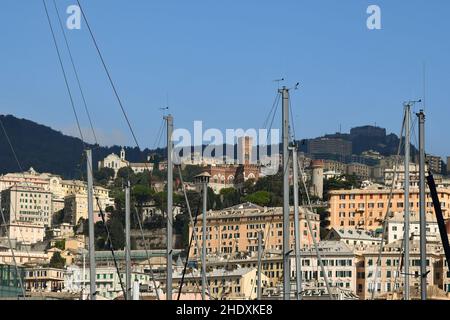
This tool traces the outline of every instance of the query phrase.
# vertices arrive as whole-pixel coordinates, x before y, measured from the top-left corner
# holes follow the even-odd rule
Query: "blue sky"
[[[313,137],[338,131],[340,125],[344,132],[357,125],[376,124],[398,134],[400,128],[403,101],[423,97],[423,65],[426,64],[427,152],[442,155],[450,155],[450,141],[447,129],[450,117],[450,26],[448,19],[450,4],[449,0],[370,0],[320,0],[314,1],[292,0],[191,1],[105,0],[83,0],[85,10],[142,146],[154,147],[163,112],[159,108],[166,105],[167,96],[176,127],[192,128],[194,120],[203,120],[206,128],[260,128],[269,112],[277,87],[273,80],[284,76],[287,86],[302,82],[301,89],[291,94],[297,138]],[[52,41],[41,0],[2,0],[0,23],[2,34],[0,57],[0,112],[26,118],[76,136],[75,123]],[[67,31],[86,96],[101,143],[134,145],[83,22],[81,30]],[[382,30],[371,31],[366,28],[367,8],[371,4],[380,5],[382,12]],[[76,93],[76,101],[83,127],[88,128],[80,98]],[[75,0],[56,0],[60,11],[66,18],[65,9]],[[73,90],[77,93],[73,75],[69,73]],[[67,55],[64,50],[65,64],[70,71]],[[58,32],[58,39],[63,49],[62,38]]]

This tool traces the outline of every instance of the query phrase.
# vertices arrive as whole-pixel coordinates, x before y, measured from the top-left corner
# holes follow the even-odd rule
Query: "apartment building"
[[[45,252],[41,251],[30,251],[14,250],[14,252],[8,248],[0,247],[0,264],[10,264],[14,266],[15,262],[19,265],[29,264],[33,263],[38,264],[44,264],[49,262],[48,256]]]
[[[331,160],[324,160],[324,171],[332,171],[337,173],[338,174],[346,174],[347,170],[347,166],[345,163],[337,161]]]
[[[369,179],[371,175],[371,171],[369,166],[364,164],[354,162],[347,165],[347,172],[345,172],[349,175],[354,175],[360,179],[365,180]]]
[[[257,268],[238,268],[233,270],[215,269],[207,273],[206,276],[208,284],[207,288],[211,299],[226,300],[254,300],[257,296]],[[192,273],[185,275],[184,286],[187,291],[199,291],[198,288],[201,287],[202,277],[201,273],[195,269]],[[181,283],[182,274],[176,273],[173,277],[174,286],[178,289]],[[261,282],[263,287],[267,287],[268,283],[268,279],[265,274],[261,274]]]
[[[6,192],[11,189],[13,190],[18,187],[23,188],[29,188],[39,190],[49,195],[46,206],[50,207],[50,213],[49,217],[55,213],[65,208],[65,198],[74,195],[87,195],[87,185],[84,181],[74,180],[63,180],[60,176],[48,173],[38,173],[32,167],[28,171],[17,173],[10,173],[0,176],[0,192]],[[100,202],[105,204],[106,206],[115,204],[109,196],[109,190],[99,186],[94,186],[94,195],[99,198]],[[24,202],[23,204],[27,203],[28,208],[28,202]]]
[[[76,225],[81,218],[86,219],[88,218],[88,207],[87,194],[76,193],[66,196],[64,200],[64,214],[72,219],[71,224]],[[101,215],[101,210],[104,214],[106,219],[108,219],[108,215],[105,211],[108,206],[112,206],[113,204],[112,200],[108,197],[98,197],[98,202],[96,194],[94,197],[94,221],[95,223],[102,220]]]
[[[390,186],[394,183],[394,187],[399,189],[404,188],[405,184],[404,185],[405,179],[405,166],[402,164],[398,164],[391,167],[384,169],[384,181],[385,185]],[[409,166],[410,187],[419,188],[419,165],[412,162]],[[426,165],[426,171],[428,168]]]
[[[97,295],[103,298],[113,300],[119,296],[123,296],[123,293],[120,280],[124,284],[126,280],[125,272],[120,272],[120,279],[115,266],[97,266],[96,271],[96,283]],[[65,291],[73,293],[84,293],[87,295],[89,291],[90,279],[89,269],[83,269],[83,266],[72,265],[72,266],[67,267],[64,277],[64,285]],[[138,281],[140,285],[149,285],[153,282],[150,274],[144,272],[139,268],[133,267],[131,274],[132,281]]]
[[[387,233],[386,235],[387,243],[391,243],[404,238],[404,212],[396,212],[388,219],[387,224]],[[440,241],[440,237],[439,228],[434,214],[428,213],[426,215],[426,234],[428,242],[435,242]],[[409,238],[419,239],[420,235],[420,216],[418,211],[410,213],[410,221]]]
[[[386,214],[389,201],[390,190],[386,188],[381,189],[369,187],[365,189],[339,190],[334,190],[329,192],[330,196],[328,207],[330,224],[328,228],[357,228],[369,230],[376,230],[381,228],[383,220]],[[405,202],[403,190],[398,189],[393,191],[389,212],[403,212]],[[438,188],[438,194],[441,204],[444,218],[449,218],[450,200],[450,189],[444,188]],[[419,191],[417,187],[410,190],[410,213],[419,212]],[[431,197],[428,191],[426,197],[426,211],[431,214],[434,214]]]
[[[318,245],[322,261],[329,283],[333,287],[337,287],[348,290],[355,291],[357,275],[356,269],[358,258],[353,249],[341,241],[320,241]],[[319,260],[316,252],[314,246],[309,246],[308,248],[304,248],[301,253],[301,268],[303,284],[304,287],[313,284],[319,287],[326,287],[325,278],[320,266]],[[296,274],[295,256],[293,255],[291,259],[292,270],[291,277],[294,278]]]
[[[39,186],[34,186],[23,183],[20,183],[2,191],[0,195],[1,199],[0,205],[7,221],[14,223],[17,222],[21,222],[51,226],[52,210],[52,193]]]
[[[27,268],[25,271],[25,284],[26,291],[35,292],[61,292],[64,288],[65,270],[47,267],[38,267],[34,268]]]
[[[262,207],[250,203],[246,203],[219,211],[211,211],[207,213],[207,241],[206,245],[208,254],[227,254],[246,253],[250,254],[257,251],[258,241],[258,232],[263,231],[263,248],[273,250],[282,250],[283,234],[283,208],[279,207],[272,208]],[[303,245],[312,243],[313,236],[318,242],[320,236],[320,220],[319,215],[309,211],[306,208],[300,207],[300,241]],[[196,230],[196,234],[191,249],[195,256],[198,254],[197,247],[197,240],[201,245],[202,237],[202,215],[197,217]],[[290,221],[290,248],[294,249],[294,211],[291,206]],[[311,224],[313,235],[309,231],[305,214],[307,214]],[[192,227],[190,227],[190,235],[192,232]]]
[[[427,154],[426,157],[426,161],[431,171],[436,174],[441,174],[443,170],[442,159],[440,156],[436,156]]]
[[[377,264],[379,252],[377,247],[369,248],[365,248],[361,253],[362,258],[357,265],[357,294],[362,299],[371,299],[374,290],[374,298],[385,298],[397,291],[403,291],[404,283],[404,269],[401,268],[403,256],[402,251],[404,244],[400,240],[384,246],[381,255],[381,263],[377,268]],[[427,259],[426,263],[427,267],[427,286],[437,286],[440,284],[436,280],[436,274],[442,272],[439,266],[443,257],[440,246],[432,244],[427,244]],[[410,286],[411,290],[420,287],[420,248],[418,240],[411,240],[410,243]]]
[[[45,227],[41,224],[28,223],[20,222],[13,222],[7,224],[0,228],[0,236],[4,237],[8,237],[9,239],[14,240],[23,244],[34,244],[43,241],[45,234]]]

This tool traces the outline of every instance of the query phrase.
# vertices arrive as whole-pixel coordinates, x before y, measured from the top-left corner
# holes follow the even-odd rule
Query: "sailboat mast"
[[[300,225],[299,210],[298,187],[298,172],[297,151],[297,147],[290,148],[292,152],[293,166],[293,180],[294,204],[294,226],[295,248],[295,256],[296,278],[296,299],[301,301],[302,297],[301,295],[302,289],[302,276],[300,254]]]
[[[405,155],[404,164],[405,168],[404,187],[404,300],[410,300],[409,272],[409,265],[410,261],[409,256],[410,251],[409,240],[410,214],[409,204],[410,204],[409,198],[410,178],[409,166],[410,164],[410,104],[406,103],[404,108],[405,114],[405,142],[404,149]]]
[[[289,162],[289,149],[288,151],[289,143],[289,90],[284,85],[283,88],[278,90],[282,97],[282,133],[283,155],[283,286],[284,300],[290,300],[290,260],[289,256],[290,252],[289,240],[290,230],[290,222],[289,193],[289,172],[288,168]]]
[[[130,220],[131,216],[130,211],[131,211],[130,188],[130,183],[128,180],[125,190],[125,201],[126,199],[125,217],[126,251],[125,250],[126,256],[126,300],[131,300],[132,296],[131,265],[131,252],[130,229]]]
[[[92,150],[86,150],[87,162],[87,191],[88,213],[89,242],[89,256],[90,278],[90,300],[96,300],[96,268],[95,263],[94,224],[93,201],[93,193],[92,154]]]
[[[425,207],[426,203],[425,194],[425,115],[422,109],[417,115],[419,120],[419,187],[420,197],[419,201],[420,207],[420,252],[421,296],[422,301],[427,299],[427,272],[426,268],[427,266],[426,261],[427,257],[426,250],[426,216]]]
[[[172,150],[173,146],[172,142],[173,124],[173,117],[170,115],[164,118],[167,122],[167,186],[167,241],[166,264],[167,264],[166,275],[166,300],[172,300],[172,265],[173,243],[173,208],[173,167]]]

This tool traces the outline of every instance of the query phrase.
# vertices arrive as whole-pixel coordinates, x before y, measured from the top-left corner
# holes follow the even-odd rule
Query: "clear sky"
[[[449,122],[450,118],[450,0],[314,0],[228,0],[157,1],[139,0],[83,0],[82,2],[142,147],[154,147],[163,112],[157,109],[167,104],[167,96],[176,127],[192,128],[194,120],[203,120],[206,128],[261,128],[276,94],[277,84],[272,81],[283,76],[289,86],[301,81],[301,89],[291,94],[297,138],[307,138],[338,131],[340,126],[344,132],[357,125],[376,124],[398,134],[401,123],[403,101],[423,97],[423,65],[426,64],[427,152],[450,156]],[[0,15],[1,39],[0,62],[0,113],[24,117],[76,136],[75,124],[41,0],[3,0]],[[133,144],[131,138],[83,22],[81,30],[67,31],[95,125],[102,144]],[[367,8],[371,3],[381,7],[382,30],[368,30],[366,26]],[[83,127],[89,128],[78,93],[76,101]],[[60,11],[66,18],[65,9],[76,0],[56,0]],[[63,50],[66,66],[70,71],[67,56]],[[71,82],[74,93],[76,88],[71,72]],[[60,45],[64,49],[60,33],[57,28]]]

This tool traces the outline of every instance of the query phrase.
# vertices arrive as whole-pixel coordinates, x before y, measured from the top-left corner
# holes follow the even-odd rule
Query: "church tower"
[[[120,152],[120,156],[121,160],[124,160],[125,162],[125,150],[122,146],[122,148]]]

